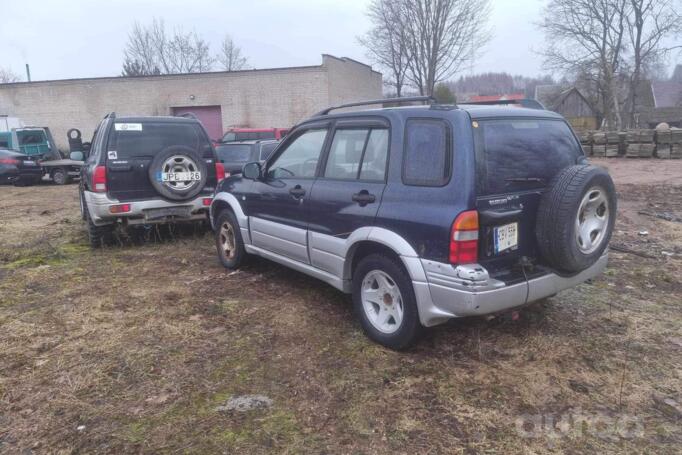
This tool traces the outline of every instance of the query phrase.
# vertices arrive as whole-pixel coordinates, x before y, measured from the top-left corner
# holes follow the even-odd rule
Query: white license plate
[[[511,249],[515,249],[518,245],[518,223],[512,223],[494,228],[494,246],[495,254]]]
[[[27,160],[23,161],[23,164],[29,166],[34,166],[36,164],[35,161],[32,161]]]
[[[190,181],[197,181],[201,180],[201,172],[180,172],[178,173],[161,173],[161,178],[163,182],[174,182],[183,181],[181,182]]]

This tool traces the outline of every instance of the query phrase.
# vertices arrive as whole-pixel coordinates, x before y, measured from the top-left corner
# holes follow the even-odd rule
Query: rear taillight
[[[11,165],[19,165],[21,161],[19,160],[8,158],[2,158],[4,159],[0,159],[0,164]]]
[[[114,205],[110,206],[109,211],[113,214],[122,213],[126,213],[131,211],[131,204],[122,204],[120,205]]]
[[[451,230],[449,259],[451,264],[463,264],[476,263],[478,259],[477,250],[478,252],[478,235],[479,231],[478,212],[474,210],[463,212],[459,214],[453,223]]]
[[[202,201],[202,205],[205,207],[207,207],[211,205],[213,199],[211,198],[203,198]]]
[[[102,166],[97,166],[94,170],[92,180],[92,187],[94,192],[100,193],[104,193],[107,189],[106,185],[107,181],[106,171],[106,167]]]
[[[219,183],[226,177],[225,172],[224,166],[222,163],[216,162],[215,165],[216,174],[217,182]]]

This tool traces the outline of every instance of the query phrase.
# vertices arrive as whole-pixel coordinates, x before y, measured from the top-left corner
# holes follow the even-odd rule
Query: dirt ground
[[[618,186],[620,211],[612,244],[621,251],[613,251],[604,276],[522,310],[520,319],[460,319],[428,331],[424,341],[406,353],[395,353],[366,340],[352,314],[350,299],[323,283],[262,260],[236,273],[227,272],[217,261],[210,233],[200,230],[145,232],[114,247],[91,252],[78,211],[77,186],[0,187],[0,453],[470,453],[681,453],[682,427],[676,404],[682,402],[682,161],[599,160],[611,170]],[[260,408],[244,412],[223,407],[231,397],[264,395]]]

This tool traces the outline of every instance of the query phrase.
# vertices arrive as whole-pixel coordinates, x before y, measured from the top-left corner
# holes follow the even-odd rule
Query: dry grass
[[[367,341],[354,320],[348,299],[324,284],[262,260],[233,275],[218,266],[209,233],[190,231],[167,238],[90,252],[79,217],[75,185],[66,187],[0,188],[0,453],[397,453],[679,453],[682,443],[680,423],[656,408],[651,394],[680,398],[682,305],[680,225],[636,214],[656,203],[682,216],[681,187],[618,186],[623,208],[615,241],[655,254],[660,260],[615,253],[605,276],[524,310],[520,321],[464,319],[433,329],[417,347],[406,353],[391,352]],[[543,432],[536,437],[522,437],[516,424],[535,414],[562,415],[636,416],[643,432],[631,439],[606,431]],[[263,394],[274,400],[272,408],[241,414],[218,413],[213,409],[232,395]],[[646,238],[636,235],[644,227],[651,233]],[[674,257],[662,256],[661,251],[675,251]]]

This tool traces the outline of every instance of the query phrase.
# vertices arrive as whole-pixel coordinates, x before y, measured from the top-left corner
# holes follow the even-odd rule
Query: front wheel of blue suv
[[[237,269],[244,261],[247,255],[241,235],[240,228],[235,215],[230,209],[224,209],[218,213],[215,225],[215,238],[216,246],[219,258],[223,266],[229,269]]]
[[[373,340],[391,349],[400,350],[410,347],[421,335],[423,328],[420,322],[412,281],[403,266],[394,259],[383,254],[372,254],[360,260],[354,271],[352,279],[352,297],[355,311],[367,336]]]

